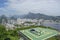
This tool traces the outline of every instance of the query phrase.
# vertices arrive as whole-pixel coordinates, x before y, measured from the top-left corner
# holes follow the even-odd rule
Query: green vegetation
[[[32,25],[32,26],[23,27],[19,28],[16,29],[19,30],[23,30],[33,28],[39,27],[42,28],[46,28],[56,30],[56,29],[50,27],[40,26],[36,26]]]
[[[60,35],[59,35],[52,37],[46,40],[60,40]]]
[[[37,27],[33,25],[31,26],[24,27],[18,28],[16,29],[18,30],[23,30],[32,28],[36,28]]]
[[[19,40],[20,36],[19,36],[17,31],[22,30],[33,28],[39,27],[42,28],[46,28],[53,29],[53,28],[42,26],[34,26],[34,25],[26,27],[17,28],[14,30],[9,30],[7,31],[5,27],[6,26],[4,26],[0,24],[0,40],[4,40],[8,38],[11,40]],[[49,38],[49,40],[52,40],[57,38],[55,37],[51,37],[53,38]]]
[[[24,30],[32,28],[38,28],[36,27],[45,28],[55,30],[57,29],[55,29],[50,27],[40,26],[36,26],[32,25],[32,26],[25,27],[17,28],[17,30]],[[49,39],[47,40],[56,40],[60,38],[60,37],[53,37]]]
[[[5,28],[5,26],[1,25],[0,26],[0,40],[4,40],[8,38],[11,40],[18,40],[19,39],[18,32],[15,30],[8,30],[8,32]]]
[[[6,31],[4,26],[2,25],[0,25],[0,40],[2,40],[6,37],[5,33],[6,35]]]

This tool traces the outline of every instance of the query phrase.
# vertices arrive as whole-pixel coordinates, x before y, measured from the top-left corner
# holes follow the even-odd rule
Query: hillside
[[[50,16],[44,14],[38,13],[33,13],[29,12],[28,14],[23,16],[23,18],[32,19],[41,19],[52,20],[60,20],[60,17],[59,19],[60,16]]]

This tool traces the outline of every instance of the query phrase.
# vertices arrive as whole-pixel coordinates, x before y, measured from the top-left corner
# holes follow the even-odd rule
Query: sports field
[[[32,29],[21,30],[22,33],[32,40],[44,40],[49,38],[58,34],[58,32],[54,30],[43,28],[38,28],[40,27],[36,28],[32,28],[36,31],[38,32],[33,32],[29,31]]]

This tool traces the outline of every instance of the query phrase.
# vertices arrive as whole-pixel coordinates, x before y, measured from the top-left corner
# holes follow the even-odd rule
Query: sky
[[[28,14],[29,12],[38,13],[49,15],[56,16],[60,16],[60,0],[0,0],[0,15],[4,15],[2,14],[6,15],[10,15],[8,16],[13,15],[17,15]]]

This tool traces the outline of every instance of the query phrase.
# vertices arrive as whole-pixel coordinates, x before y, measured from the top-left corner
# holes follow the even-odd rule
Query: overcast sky
[[[0,0],[0,15],[4,14],[7,15],[16,15],[27,14],[29,12],[39,13],[43,14],[56,16],[60,16],[60,0]]]

